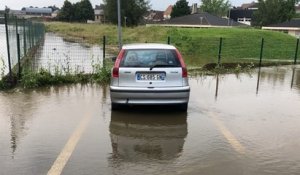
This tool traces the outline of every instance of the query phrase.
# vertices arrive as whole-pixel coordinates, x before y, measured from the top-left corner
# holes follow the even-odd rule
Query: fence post
[[[297,64],[298,51],[299,43],[299,37],[297,40],[296,47],[294,60],[294,64]]]
[[[219,66],[221,62],[221,58],[222,46],[223,39],[224,38],[220,37],[219,49],[218,58],[218,66]]]
[[[30,22],[27,23],[28,29],[28,40],[29,50],[32,46],[31,45],[31,29]]]
[[[167,44],[169,44],[170,46],[171,40],[170,35],[169,37],[168,35]]]
[[[18,32],[17,37],[17,49],[18,63],[18,77],[20,80],[21,76],[21,60],[20,62],[21,58],[19,57],[21,57],[20,53],[21,55],[20,50],[20,36]]]
[[[9,14],[5,13],[5,25],[6,35],[7,49],[8,59],[9,73],[9,77],[11,81],[12,75],[11,63],[10,54],[10,46],[9,41],[8,26],[8,15]]]
[[[27,51],[26,38],[26,21],[24,17],[23,19],[23,34],[24,48],[24,57],[27,53],[26,54]]]
[[[16,37],[18,34],[18,19],[15,15],[15,19],[16,31]]]
[[[35,45],[35,27],[33,23],[31,21],[31,33],[32,31],[31,35],[32,43],[32,47],[36,46]]]
[[[264,38],[262,38],[261,43],[260,57],[259,63],[259,67],[261,67],[263,54],[264,42]]]
[[[29,48],[30,50],[32,46],[31,43],[31,29],[30,22],[29,20],[27,25],[28,27],[28,42]]]
[[[103,68],[106,68],[105,53],[106,54],[105,52],[106,48],[106,36],[103,36]]]

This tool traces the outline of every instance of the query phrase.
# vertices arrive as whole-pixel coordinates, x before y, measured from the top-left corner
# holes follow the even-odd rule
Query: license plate
[[[137,73],[136,78],[139,81],[164,81],[165,79],[165,75],[166,77],[165,73]]]

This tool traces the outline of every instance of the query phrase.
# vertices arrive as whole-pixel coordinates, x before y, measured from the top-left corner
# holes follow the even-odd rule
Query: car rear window
[[[126,50],[123,58],[120,64],[120,67],[150,67],[154,66],[173,67],[181,67],[181,65],[175,50],[167,49],[132,49],[130,50]]]

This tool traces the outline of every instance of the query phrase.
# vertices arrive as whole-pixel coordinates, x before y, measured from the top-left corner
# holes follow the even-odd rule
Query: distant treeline
[[[64,4],[60,11],[58,15],[58,20],[62,21],[71,22],[85,22],[88,20],[94,20],[95,16],[94,15],[94,10],[89,0],[82,0],[76,3],[72,4],[70,1],[66,0],[64,2]]]

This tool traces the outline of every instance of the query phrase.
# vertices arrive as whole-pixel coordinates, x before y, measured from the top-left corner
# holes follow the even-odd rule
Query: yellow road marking
[[[81,121],[80,123],[69,139],[68,141],[59,155],[49,171],[48,172],[47,174],[50,175],[60,175],[73,152],[78,142],[86,128],[91,118],[91,115],[86,115]]]
[[[245,154],[246,149],[245,148],[238,140],[226,127],[218,118],[215,113],[210,113],[210,115],[212,118],[216,126],[218,127],[220,131],[226,139],[237,152],[241,154]]]

